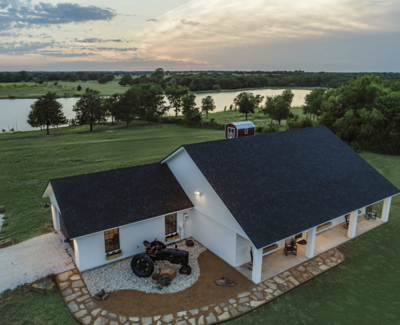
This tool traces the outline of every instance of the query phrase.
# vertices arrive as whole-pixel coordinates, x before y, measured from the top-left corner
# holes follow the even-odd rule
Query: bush
[[[304,119],[299,118],[299,116],[295,116],[294,118],[287,120],[286,126],[286,130],[291,130],[305,128],[313,127],[314,125],[313,121],[309,118],[308,117]]]
[[[213,85],[212,87],[212,90],[215,91],[220,92],[221,90],[221,86],[216,84],[217,85]]]
[[[262,128],[262,133],[271,133],[278,132],[279,130],[279,125],[276,123],[271,123],[271,124],[267,126]]]
[[[258,133],[262,133],[263,131],[263,127],[259,126],[256,127],[256,132]]]

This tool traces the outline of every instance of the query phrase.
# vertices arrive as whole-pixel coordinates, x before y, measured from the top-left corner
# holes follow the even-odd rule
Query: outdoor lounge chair
[[[366,208],[366,212],[365,215],[364,215],[367,220],[372,219],[374,219],[374,221],[377,217],[377,211],[373,210],[372,211],[372,206],[370,206]]]
[[[288,239],[285,241],[285,245],[284,252],[286,256],[287,256],[290,251],[293,255],[297,255],[297,246],[296,239],[294,238],[290,238],[292,239]]]
[[[348,230],[349,224],[349,214],[348,214],[344,216],[345,220],[345,224],[344,222],[343,226],[346,230],[347,228]]]

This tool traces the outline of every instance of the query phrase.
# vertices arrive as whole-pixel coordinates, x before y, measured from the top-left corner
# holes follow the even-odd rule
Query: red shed
[[[256,128],[253,122],[249,121],[243,121],[241,122],[233,122],[226,124],[225,129],[225,137],[228,138],[234,138],[246,136],[255,135],[255,128]]]

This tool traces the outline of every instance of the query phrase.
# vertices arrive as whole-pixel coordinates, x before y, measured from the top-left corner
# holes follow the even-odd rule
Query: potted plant
[[[167,276],[166,275],[162,275],[159,270],[159,272],[152,273],[152,279],[153,283],[157,284],[159,289],[161,290],[161,289],[170,285],[172,280]]]

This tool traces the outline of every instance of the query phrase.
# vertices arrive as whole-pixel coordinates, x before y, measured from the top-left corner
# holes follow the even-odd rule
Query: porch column
[[[381,219],[383,222],[387,222],[388,220],[390,210],[391,202],[391,197],[388,198],[384,200],[383,208],[382,212]]]
[[[59,216],[57,208],[52,204],[51,203],[51,207],[53,222],[53,227],[54,227],[56,231],[60,231],[60,227]]]
[[[253,256],[252,275],[252,281],[256,284],[260,283],[261,282],[262,274],[262,249],[258,250],[254,247],[253,248]]]
[[[316,227],[314,227],[308,230],[307,242],[306,251],[306,257],[310,258],[314,257],[315,249],[316,230]]]
[[[358,210],[355,211],[350,214],[348,230],[348,232],[347,236],[350,238],[354,238],[356,234],[356,231]]]

